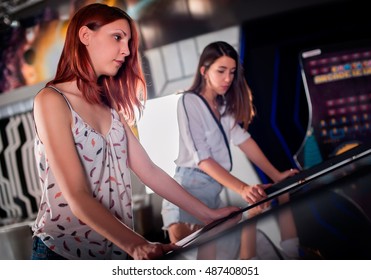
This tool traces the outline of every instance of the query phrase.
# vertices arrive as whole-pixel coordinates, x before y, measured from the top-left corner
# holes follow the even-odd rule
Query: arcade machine
[[[266,199],[256,204],[248,206],[233,214],[208,225],[193,234],[178,242],[179,249],[168,254],[165,259],[241,259],[241,252],[247,251],[252,259],[302,259],[306,260],[319,259],[345,260],[360,259],[371,259],[371,207],[369,202],[371,198],[371,189],[369,185],[371,181],[371,144],[362,144],[329,160],[325,161],[286,180],[273,185]],[[280,228],[280,234],[278,242],[271,239],[269,231],[265,232],[255,226],[257,222],[276,220]],[[243,244],[241,237],[245,234],[255,239]],[[262,209],[258,208],[264,203],[268,203],[270,207]],[[253,247],[254,252],[252,254],[249,247],[243,247],[242,244]],[[286,233],[291,230],[291,237]]]
[[[301,65],[302,75],[308,102],[310,115],[307,136],[295,157],[300,165],[305,169],[341,153],[362,143],[370,141],[371,137],[370,119],[371,115],[371,42],[364,41],[348,43],[341,46],[337,45],[321,47],[303,51],[299,58]]]

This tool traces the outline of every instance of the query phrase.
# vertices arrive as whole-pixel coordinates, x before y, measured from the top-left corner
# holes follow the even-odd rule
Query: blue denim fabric
[[[31,259],[34,260],[65,260],[67,259],[57,254],[46,246],[41,240],[40,238],[36,237],[34,237],[33,242],[32,254]]]
[[[210,208],[214,209],[219,208],[224,206],[219,195],[224,187],[221,185],[210,176],[198,169],[182,167],[177,167],[174,179],[185,189],[191,194],[200,200]],[[175,205],[166,200],[163,200],[162,207],[163,229],[167,230],[172,223],[182,222],[186,223],[203,225],[203,223]]]

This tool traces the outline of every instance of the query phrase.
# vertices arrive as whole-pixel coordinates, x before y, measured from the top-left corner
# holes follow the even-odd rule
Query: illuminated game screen
[[[320,153],[323,159],[327,159],[340,153],[361,143],[369,142],[371,134],[370,128],[371,106],[371,42],[359,42],[341,46],[330,46],[304,51],[301,53],[300,58],[303,80],[311,112],[310,121],[310,127]]]

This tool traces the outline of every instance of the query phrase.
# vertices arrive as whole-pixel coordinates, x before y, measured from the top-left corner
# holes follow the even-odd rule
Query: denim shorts
[[[216,181],[210,176],[198,169],[182,167],[177,167],[174,178],[181,186],[191,194],[200,200],[210,208],[215,209],[225,206],[220,197],[223,186]],[[163,229],[166,231],[171,224],[181,222],[185,223],[203,225],[203,223],[194,217],[167,200],[163,200],[162,205],[162,211],[161,211],[163,222]]]
[[[31,258],[33,260],[65,260],[67,259],[59,255],[47,247],[42,241],[39,237],[35,236],[33,239],[32,255]]]

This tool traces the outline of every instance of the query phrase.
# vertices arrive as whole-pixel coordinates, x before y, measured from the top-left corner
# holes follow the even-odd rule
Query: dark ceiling
[[[244,22],[265,18],[275,15],[316,7],[320,7],[327,4],[349,2],[345,0],[262,0],[162,0],[158,1],[153,1],[143,11],[137,21],[141,30],[145,48],[152,48],[191,37],[222,29],[234,25],[238,25]]]
[[[347,2],[357,6],[357,0],[248,0],[136,0],[115,1],[125,7],[141,7],[141,9],[137,9],[134,18],[137,22],[141,35],[141,39],[144,49],[149,49],[184,39],[235,25],[286,13],[291,13],[305,9],[319,9],[325,5],[335,5]],[[12,23],[23,25],[32,24],[29,19],[41,15],[45,16],[45,9],[50,9],[51,17],[61,13],[61,7],[70,5],[74,1],[68,0],[2,0],[0,4],[0,32],[9,30]],[[295,22],[292,27],[295,28]]]

